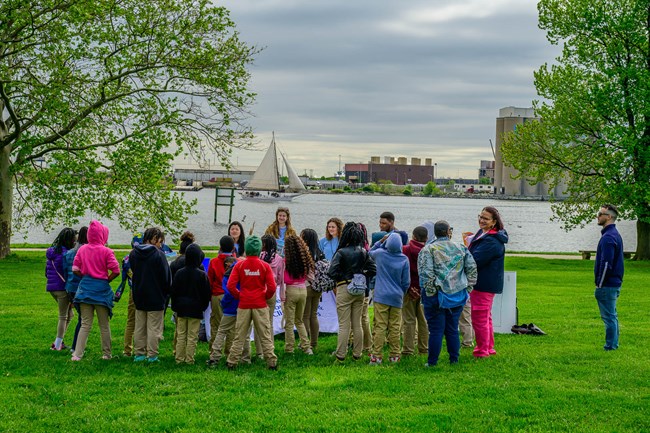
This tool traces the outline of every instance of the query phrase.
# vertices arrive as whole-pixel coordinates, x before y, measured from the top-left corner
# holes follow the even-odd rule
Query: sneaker
[[[400,356],[392,356],[394,357],[390,357],[389,360],[392,363],[398,363],[400,360]]]
[[[81,361],[82,358],[78,357],[73,355],[71,358],[71,361]]]
[[[154,357],[147,358],[147,362],[150,363],[159,363],[160,361],[158,357],[156,356]]]
[[[114,357],[111,355],[103,355],[102,358],[104,360],[110,360]]]
[[[134,362],[142,362],[146,360],[147,359],[145,355],[135,355],[133,359]]]
[[[218,365],[219,364],[219,360],[215,360],[209,359],[206,361],[206,365],[209,367],[214,367]]]
[[[314,355],[314,353],[312,349],[311,348],[307,348],[305,351],[305,354],[310,355]]]
[[[276,365],[271,365],[267,367],[269,371],[270,370],[273,371],[277,371],[278,369],[277,363]]]
[[[132,355],[132,354],[127,352],[123,352],[122,355],[124,357],[131,357]]]
[[[374,366],[380,365],[382,362],[382,358],[377,357],[373,355],[371,355],[369,365]]]

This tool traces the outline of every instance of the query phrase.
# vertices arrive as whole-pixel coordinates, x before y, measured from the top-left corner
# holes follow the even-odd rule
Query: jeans
[[[437,364],[442,346],[443,333],[446,340],[447,351],[449,355],[450,363],[454,363],[458,362],[460,351],[460,341],[458,328],[460,315],[463,309],[463,305],[449,309],[443,309],[439,308],[438,296],[430,296],[423,295],[424,311],[428,326],[429,333],[428,348],[428,365],[433,366]]]
[[[617,300],[620,294],[620,287],[603,287],[595,289],[595,297],[598,303],[600,314],[605,326],[605,350],[614,350],[618,348],[619,344],[619,327],[616,306]]]

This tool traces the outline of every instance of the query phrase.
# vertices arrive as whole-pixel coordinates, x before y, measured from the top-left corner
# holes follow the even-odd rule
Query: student
[[[329,277],[337,282],[336,293],[336,306],[339,328],[337,343],[337,348],[333,355],[341,362],[345,360],[348,350],[348,344],[351,330],[354,334],[352,353],[354,360],[361,359],[363,347],[363,332],[361,324],[362,309],[364,304],[364,292],[357,294],[356,287],[349,288],[355,277],[360,275],[365,277],[367,288],[367,280],[375,276],[375,263],[363,247],[363,233],[355,222],[347,222],[343,229],[338,249],[332,259],[328,273]]]
[[[89,224],[88,235],[88,243],[79,248],[73,262],[73,271],[76,275],[81,276],[74,302],[79,304],[80,313],[82,318],[82,323],[74,353],[71,360],[78,361],[83,357],[93,320],[93,314],[97,315],[100,331],[103,359],[107,360],[112,358],[111,349],[111,338],[109,320],[112,316],[113,300],[113,292],[109,283],[120,274],[119,265],[112,250],[105,246],[108,240],[109,229],[98,221],[94,220]]]
[[[291,219],[289,209],[285,207],[279,207],[276,212],[275,217],[275,221],[267,227],[265,234],[273,235],[276,240],[278,253],[284,257],[284,241],[286,236],[293,235],[298,235],[291,224]]]
[[[303,317],[303,321],[310,340],[310,346],[313,352],[316,348],[318,343],[319,331],[318,310],[321,296],[321,292],[312,289],[312,283],[308,281],[307,288],[307,294]],[[301,231],[300,236],[305,243],[315,264],[320,261],[325,259],[325,256],[319,247],[318,237],[316,231],[308,228]]]
[[[173,278],[171,295],[172,309],[177,315],[176,330],[177,340],[175,354],[177,364],[184,363],[193,364],[201,321],[203,317],[203,312],[207,307],[210,301],[211,293],[210,286],[206,272],[201,269],[204,255],[200,247],[195,244],[190,244],[185,251],[185,264],[183,268],[178,270]]]
[[[141,362],[146,360],[150,363],[159,362],[159,345],[163,332],[164,312],[172,282],[171,273],[165,254],[161,248],[165,238],[164,234],[160,228],[153,227],[146,230],[143,237],[143,244],[136,245],[129,256],[130,265],[133,272],[133,296],[136,309],[134,341],[134,362]]]
[[[73,305],[77,313],[78,319],[74,334],[71,350],[73,353],[76,346],[76,343],[81,326],[81,317],[79,308],[79,304],[74,304],[73,300],[76,294],[81,278],[75,274],[72,268],[74,259],[80,247],[88,243],[87,238],[88,226],[84,226],[78,231],[77,242],[74,248],[68,251],[63,258],[63,267],[65,272],[66,280],[65,288],[68,295],[69,302]]]
[[[422,293],[422,299],[429,329],[429,347],[428,358],[426,366],[431,367],[437,365],[444,335],[451,364],[457,363],[459,359],[460,347],[458,328],[459,317],[471,290],[477,279],[477,263],[464,245],[458,245],[451,241],[452,229],[446,221],[441,220],[436,222],[434,227],[436,239],[423,248],[418,258],[418,269]]]
[[[267,306],[269,318],[269,322],[271,325],[272,337],[274,333],[274,314],[276,309],[277,299],[277,293],[279,293],[279,288],[284,285],[284,277],[285,263],[284,259],[277,251],[277,244],[275,238],[271,235],[265,235],[261,237],[262,245],[262,251],[259,258],[269,264],[273,272],[274,278],[276,282],[276,291],[271,298],[267,299]],[[263,352],[262,345],[259,338],[255,337],[255,341],[256,353],[258,357],[263,358]]]
[[[123,258],[121,270],[122,280],[115,293],[114,298],[114,302],[119,302],[128,283],[129,295],[127,310],[127,319],[124,334],[124,341],[123,356],[131,357],[133,352],[135,324],[135,314],[136,310],[133,298],[132,282],[133,272],[132,272],[129,260],[129,255],[127,255]],[[132,239],[131,244],[132,249],[143,242],[141,233],[135,233]]]
[[[211,367],[217,365],[222,356],[228,356],[230,352],[235,334],[235,328],[239,301],[232,296],[227,288],[227,283],[234,267],[238,260],[233,255],[225,259],[224,265],[226,269],[222,282],[224,293],[221,303],[223,314],[218,330],[215,331],[215,339],[210,351],[210,356],[206,364]],[[250,337],[249,336],[244,344],[241,362],[251,364],[250,349]],[[247,335],[250,336],[250,323]]]
[[[269,321],[266,301],[275,295],[276,283],[273,276],[273,272],[269,264],[259,259],[262,244],[260,238],[256,236],[252,236],[246,239],[245,248],[246,259],[236,264],[227,283],[227,288],[234,298],[239,300],[236,324],[236,335],[229,355],[227,359],[227,365],[229,369],[234,369],[240,361],[249,331],[251,319],[253,321],[255,334],[260,336],[265,360],[269,369],[277,370],[277,357],[275,353],[271,325]]]
[[[392,364],[400,361],[400,328],[402,319],[401,312],[404,296],[410,285],[410,274],[408,258],[402,253],[401,237],[396,233],[391,233],[382,245],[378,242],[368,254],[375,260],[377,271],[374,294],[373,347],[369,365],[378,365],[382,363],[383,355],[383,349],[387,331],[390,350],[389,360]]]
[[[285,353],[293,353],[295,344],[294,324],[298,332],[300,341],[298,347],[308,355],[313,355],[307,332],[304,325],[303,318],[307,294],[307,279],[313,279],[314,271],[314,262],[307,246],[302,239],[294,235],[288,235],[285,240],[285,258],[284,285],[280,286],[280,299],[284,303],[285,333]]]
[[[404,297],[402,311],[402,324],[403,344],[402,355],[413,355],[415,351],[414,343],[417,329],[417,346],[419,354],[426,354],[428,351],[428,330],[421,301],[420,287],[417,263],[419,253],[424,246],[428,236],[427,228],[418,225],[413,231],[413,237],[407,245],[402,248],[404,255],[408,258],[410,271],[410,287]]]
[[[395,217],[393,213],[387,211],[380,214],[379,224],[380,232],[376,232],[372,234],[372,242],[373,247],[377,242],[384,243],[389,235],[394,232],[398,233],[401,238],[402,245],[407,245],[408,241],[408,235],[405,231],[399,230],[395,227]]]
[[[338,248],[340,238],[343,227],[343,223],[341,219],[333,217],[327,221],[326,228],[326,232],[324,237],[320,239],[318,246],[328,261],[332,260],[334,254]]]
[[[235,242],[231,236],[226,235],[221,238],[219,242],[219,254],[214,258],[210,260],[208,271],[208,277],[211,289],[211,307],[210,324],[211,336],[209,342],[209,347],[212,348],[218,330],[223,316],[223,312],[221,302],[224,296],[224,291],[222,285],[223,278],[225,271],[225,261],[231,257],[236,257],[235,248]]]
[[[45,274],[47,281],[46,286],[46,290],[52,297],[58,305],[58,322],[55,340],[49,349],[59,351],[69,348],[63,343],[63,339],[68,326],[71,321],[74,314],[73,309],[65,289],[66,283],[65,273],[63,265],[64,257],[68,250],[74,248],[76,236],[73,228],[63,228],[46,252],[46,260]]]

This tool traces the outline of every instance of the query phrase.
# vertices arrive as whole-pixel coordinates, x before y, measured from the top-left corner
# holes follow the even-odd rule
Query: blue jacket
[[[396,233],[392,233],[385,242],[384,249],[378,242],[369,253],[371,257],[375,260],[377,272],[376,275],[374,297],[375,302],[399,308],[403,307],[402,306],[404,295],[410,286],[410,271],[408,258],[402,252],[402,243],[400,235]]]
[[[474,290],[483,292],[499,294],[503,292],[504,272],[505,245],[508,241],[508,233],[504,230],[492,230],[479,238],[472,240],[469,249],[477,265],[478,271],[478,278]]]
[[[72,268],[75,256],[78,250],[81,245],[77,244],[74,248],[66,252],[63,258],[63,268],[65,272],[66,279],[65,290],[69,293],[75,294],[77,290],[81,277],[73,273]]]
[[[227,287],[228,280],[230,276],[232,269],[237,262],[231,264],[229,268],[226,271],[222,280],[222,285],[224,292],[221,302],[222,311],[225,316],[237,316],[237,311],[239,303],[239,300],[233,297],[229,291]],[[240,290],[240,285],[237,283],[237,289]]]
[[[623,243],[622,239],[614,224],[610,224],[601,230],[602,235],[598,244],[594,270],[596,287],[621,287],[624,273],[624,266]]]
[[[82,304],[80,303],[95,305],[99,305],[107,307],[109,310],[109,317],[112,317],[112,310],[114,305],[113,300],[114,295],[110,285],[106,279],[97,279],[87,275],[81,278],[74,300],[74,304]]]

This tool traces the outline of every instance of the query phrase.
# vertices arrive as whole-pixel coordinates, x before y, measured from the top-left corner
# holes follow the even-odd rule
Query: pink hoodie
[[[80,247],[73,261],[73,271],[79,271],[83,274],[98,279],[107,279],[109,270],[115,274],[119,274],[119,264],[112,250],[105,246],[109,235],[109,229],[98,221],[94,220],[90,223],[87,235],[88,243]]]

